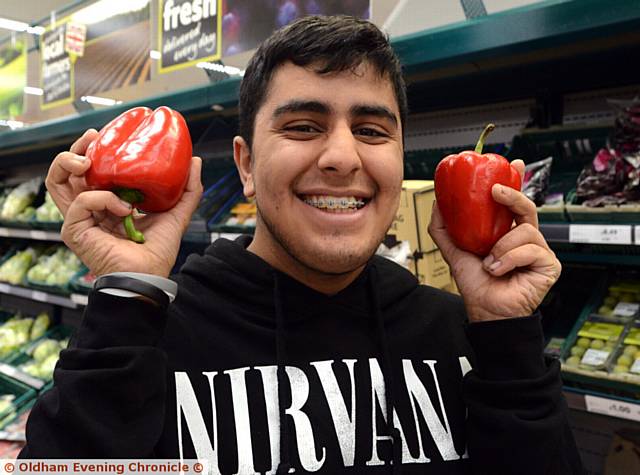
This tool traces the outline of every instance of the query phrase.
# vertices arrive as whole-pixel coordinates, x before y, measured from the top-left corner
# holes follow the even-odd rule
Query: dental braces
[[[355,208],[355,209],[363,207],[366,203],[362,200],[358,200],[352,201],[345,199],[336,200],[330,199],[326,200],[321,198],[308,200],[310,199],[303,200],[308,204],[317,207],[333,209],[340,207],[341,208]]]

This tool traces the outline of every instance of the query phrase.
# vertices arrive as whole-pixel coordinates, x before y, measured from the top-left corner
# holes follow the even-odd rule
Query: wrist
[[[506,314],[502,312],[490,310],[483,306],[465,303],[465,308],[469,322],[473,323],[494,321],[511,319],[531,315],[533,311],[520,310],[512,309]]]

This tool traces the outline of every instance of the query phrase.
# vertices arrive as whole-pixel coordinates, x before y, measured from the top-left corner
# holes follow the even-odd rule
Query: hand
[[[139,244],[127,239],[121,219],[132,213],[131,205],[121,200],[111,191],[92,190],[87,184],[84,175],[92,164],[84,155],[90,143],[97,138],[97,131],[90,129],[70,147],[70,151],[60,153],[51,164],[46,180],[47,188],[64,217],[61,235],[64,242],[85,264],[96,275],[120,271],[147,273],[167,277],[176,261],[181,239],[198,204],[202,193],[202,185],[200,180],[201,158],[193,157],[189,176],[185,191],[179,202],[168,212],[134,216],[137,228],[145,234],[145,244]]]
[[[463,298],[470,321],[484,321],[530,315],[535,311],[551,287],[560,276],[561,264],[547,244],[538,227],[537,211],[535,204],[522,193],[509,187],[496,184],[491,191],[495,201],[508,207],[515,214],[515,226],[495,244],[489,255],[484,259],[456,247],[447,232],[445,224],[435,203],[434,206],[429,231],[450,267],[453,276]],[[517,160],[510,165],[517,169],[521,176],[524,174],[524,162]]]

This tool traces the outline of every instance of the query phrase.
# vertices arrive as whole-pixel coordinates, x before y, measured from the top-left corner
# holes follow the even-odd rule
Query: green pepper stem
[[[123,222],[126,233],[129,238],[133,241],[139,243],[144,243],[145,239],[143,233],[137,230],[134,225],[133,217],[131,213],[124,218]]]
[[[137,243],[144,243],[145,239],[143,233],[137,230],[135,227],[132,214],[128,214],[123,220],[123,224],[128,238]],[[113,191],[123,200],[133,205],[144,201],[144,195],[138,190],[121,188]]]
[[[495,125],[491,123],[485,127],[485,128],[481,134],[475,148],[475,152],[481,154],[484,144],[485,138],[486,140],[487,135],[495,129]]]

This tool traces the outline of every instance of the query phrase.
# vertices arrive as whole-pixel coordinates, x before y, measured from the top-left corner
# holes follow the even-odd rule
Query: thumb
[[[437,202],[434,202],[432,210],[431,220],[428,229],[428,231],[437,246],[440,250],[446,262],[449,263],[454,256],[457,250],[456,246],[453,242],[447,231],[446,226],[438,207]]]
[[[201,180],[201,173],[202,161],[200,157],[192,157],[191,166],[187,183],[183,194],[180,200],[171,211],[181,218],[184,222],[185,227],[190,220],[193,213],[199,205],[203,190],[203,186]]]

